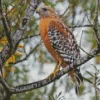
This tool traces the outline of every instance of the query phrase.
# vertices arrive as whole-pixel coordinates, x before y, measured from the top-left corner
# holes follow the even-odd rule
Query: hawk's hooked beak
[[[39,15],[40,11],[40,8],[37,8],[36,10],[36,14],[37,12]]]

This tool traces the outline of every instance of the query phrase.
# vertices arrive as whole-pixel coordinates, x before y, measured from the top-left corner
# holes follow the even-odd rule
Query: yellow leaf
[[[17,51],[14,53],[18,56],[21,56],[25,53],[21,53]]]
[[[100,56],[96,56],[98,57],[95,57],[95,60],[96,64],[100,64]]]
[[[6,76],[6,72],[3,72],[2,75],[4,79]]]
[[[0,52],[3,48],[4,47],[0,47]]]
[[[23,45],[19,44],[18,47],[19,48],[23,48]]]
[[[10,62],[15,63],[15,56],[13,55],[7,60],[5,65],[8,67],[8,63]]]
[[[8,42],[6,37],[4,37],[0,40],[0,44],[6,44]]]
[[[8,42],[4,41],[0,41],[0,44],[6,44]]]
[[[5,70],[12,72],[15,72],[15,68],[9,67]]]
[[[14,8],[10,8],[12,9],[8,12],[7,16],[8,14],[8,17],[11,17],[12,13],[14,13],[16,9],[17,8],[12,7]]]
[[[9,62],[10,62],[14,63],[15,61],[15,56],[13,55],[9,58]]]
[[[2,39],[5,41],[7,41],[7,39],[5,35]]]
[[[8,68],[9,59],[8,59],[5,64]]]

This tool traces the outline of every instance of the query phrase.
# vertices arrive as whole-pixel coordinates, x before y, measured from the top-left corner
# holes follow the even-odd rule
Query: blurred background
[[[38,14],[35,13],[31,19],[30,19],[26,32],[27,33],[20,43],[15,54],[8,60],[4,66],[3,71],[3,76],[8,84],[12,87],[13,85],[13,87],[44,79],[45,78],[53,71],[55,67],[55,63],[53,59],[49,53],[48,52],[43,43],[40,43],[41,39],[40,35],[39,34],[39,26],[38,28],[39,22],[39,18]],[[96,97],[100,95],[100,91],[95,90],[95,86],[99,88],[100,80],[99,74],[100,62],[100,56],[98,55],[86,63],[81,66],[81,71],[82,75],[86,78],[83,83],[80,89],[80,94],[78,97],[75,93],[74,85],[71,79],[67,74],[63,76],[58,80],[48,85],[41,88],[30,91],[24,93],[16,94],[11,97],[11,100],[98,100]],[[45,5],[49,5],[53,8],[54,8],[56,12],[65,23],[68,26],[75,36],[81,51],[82,56],[84,56],[88,54],[92,49],[96,47],[96,41],[93,29],[92,27],[72,27],[74,26],[93,25],[94,20],[95,4],[95,0],[41,0],[41,2],[39,6]],[[3,0],[3,10],[6,16],[9,23],[10,29],[11,27],[11,32],[14,32],[20,25],[20,23],[25,13],[25,11],[30,1],[31,0]],[[3,47],[7,42],[6,37],[2,35],[3,30],[4,32],[2,24],[0,22],[0,49],[1,51]],[[100,18],[100,12],[99,13],[99,20]],[[100,11],[100,6],[99,5],[99,9]],[[89,83],[92,82],[93,84]]]

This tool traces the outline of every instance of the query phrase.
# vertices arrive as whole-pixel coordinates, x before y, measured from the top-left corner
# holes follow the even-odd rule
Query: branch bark
[[[86,27],[93,27],[95,25],[89,25],[85,24],[87,25],[79,25],[67,26],[70,28],[75,28]],[[97,26],[100,27],[100,25]]]
[[[98,28],[99,24],[98,19],[98,10],[99,4],[99,0],[95,0],[95,6],[96,4],[95,9],[94,24],[93,28],[94,30],[97,43],[97,45],[100,45],[100,36],[98,32]]]

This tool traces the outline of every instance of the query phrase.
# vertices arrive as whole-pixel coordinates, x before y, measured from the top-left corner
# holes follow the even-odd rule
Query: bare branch
[[[10,95],[10,88],[6,82],[4,81],[5,80],[0,77],[0,82],[3,86],[4,89],[8,92],[9,92]]]
[[[94,24],[93,28],[95,33],[95,36],[97,41],[97,45],[100,45],[100,37],[98,31],[98,12],[99,0],[96,0],[95,2],[96,4],[95,11]]]
[[[65,10],[63,14],[60,15],[60,17],[64,16],[66,12],[67,12],[70,7],[69,5]]]
[[[92,25],[79,25],[67,26],[70,28],[75,28],[86,27],[93,27],[95,25],[90,24]],[[98,25],[99,26],[100,28],[100,25]]]
[[[1,76],[0,78],[0,82],[2,85],[6,93],[6,96],[2,99],[5,100],[10,100],[10,96],[12,95],[11,90],[11,89],[8,85],[4,80],[4,78],[3,80]]]
[[[35,34],[28,36],[27,36],[21,39],[22,40],[35,37],[39,36],[41,34],[33,35]]]
[[[87,52],[80,46],[79,47],[82,51],[88,55],[93,56],[91,55]],[[95,55],[94,54],[94,56],[95,56]]]

